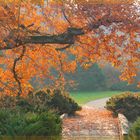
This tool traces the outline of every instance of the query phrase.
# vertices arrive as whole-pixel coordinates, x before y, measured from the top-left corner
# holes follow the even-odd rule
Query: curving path
[[[93,101],[91,101],[85,104],[83,107],[93,107],[99,109],[104,109],[105,104],[106,106],[106,102],[109,98],[109,97],[107,98],[100,99]]]

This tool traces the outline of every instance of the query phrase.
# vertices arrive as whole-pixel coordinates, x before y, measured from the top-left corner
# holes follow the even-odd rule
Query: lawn
[[[113,96],[114,95],[120,94],[123,92],[119,91],[97,91],[93,92],[74,92],[70,93],[71,97],[78,103],[81,105],[82,105],[90,101],[99,99]]]

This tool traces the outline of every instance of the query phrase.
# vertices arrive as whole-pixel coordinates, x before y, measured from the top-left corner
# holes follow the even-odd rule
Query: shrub
[[[140,138],[140,116],[133,124],[130,129],[129,131],[129,135],[128,139],[130,139],[133,140],[131,139],[135,140],[139,140]]]
[[[50,103],[51,99],[50,93],[49,95],[46,91],[42,90],[39,90],[41,91],[36,92],[33,97],[34,98],[29,98],[29,102],[30,100],[32,105],[33,103],[34,109],[35,110],[39,112],[42,112],[47,111],[51,108],[47,105]]]
[[[74,114],[76,110],[77,111],[81,109],[81,108],[73,99],[68,96],[68,94],[64,94],[64,93],[62,94],[60,90],[54,90],[54,91],[51,97],[52,98],[50,104],[49,102],[50,107],[54,108],[58,110],[59,114],[67,113],[70,114]]]
[[[57,136],[61,134],[61,121],[59,117],[53,113],[49,112],[44,112],[40,114],[34,113],[26,113],[16,112],[9,110],[0,110],[0,136]]]
[[[76,110],[77,111],[81,109],[75,101],[68,96],[68,94],[64,93],[63,93],[59,90],[55,90],[51,91],[48,89],[46,90],[41,90],[35,93],[33,98],[32,99],[34,103],[34,107],[37,108],[34,110],[40,110],[38,109],[45,110],[50,109],[55,111],[56,113],[61,114],[66,113],[70,114],[74,114]]]
[[[44,112],[39,115],[31,114],[29,115],[31,116],[27,116],[25,117],[26,121],[26,127],[25,125],[23,132],[22,130],[22,135],[30,136],[34,135],[32,136],[55,136],[60,135],[61,131],[61,122],[60,118],[56,115],[52,113],[48,112]]]
[[[109,99],[106,104],[106,108],[109,110],[113,111],[116,116],[119,112],[120,113],[124,114],[127,118],[127,119],[131,121],[135,121],[137,118],[138,117],[140,116],[140,96],[137,92],[137,94],[129,93],[128,92],[120,95],[118,95],[114,96]]]
[[[4,95],[0,97],[0,108],[14,108],[16,105],[16,97],[5,95]]]
[[[16,109],[23,110],[21,111],[27,112],[34,111],[34,105],[30,103],[30,100],[26,97],[27,98],[20,97],[16,97]]]
[[[5,110],[1,109],[0,112],[0,135],[3,136],[3,135],[6,136],[4,135],[9,136],[14,136],[15,134],[15,130],[13,129],[17,129],[19,132],[19,126],[20,125],[23,123],[21,123],[21,119],[18,118],[17,120],[17,116],[18,112],[17,115],[15,112],[14,116],[12,111],[7,109]],[[17,122],[18,120],[19,122],[19,123]],[[16,123],[15,122],[16,119]],[[16,125],[18,124],[19,124],[19,125]]]
[[[29,96],[22,98],[24,97],[18,97],[6,96],[2,96],[0,99],[0,108],[6,108],[16,110],[21,110],[25,112],[34,112],[38,113],[47,112],[50,110],[54,110],[56,113],[61,114],[66,113],[70,114],[74,114],[74,112],[79,110],[81,109],[75,101],[68,96],[68,94],[64,93],[63,93],[59,90],[55,90],[51,91],[48,89],[46,90],[42,90],[35,92],[37,93],[31,93],[27,95]]]

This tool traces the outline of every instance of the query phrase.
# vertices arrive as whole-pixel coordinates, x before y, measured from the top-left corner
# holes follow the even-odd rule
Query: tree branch
[[[103,25],[104,26],[108,26],[114,23],[117,23],[115,24],[120,23],[125,23],[125,25],[128,21],[128,23],[130,22],[126,19],[118,19],[115,17],[113,17],[106,15],[104,16],[100,19],[98,21],[89,23],[87,27],[86,26],[87,30],[86,32],[93,31],[91,30],[97,29],[101,26]]]
[[[61,51],[66,50],[66,49],[71,47],[73,45],[71,44],[68,45],[60,48],[56,48],[57,51]]]
[[[0,46],[0,50],[6,50],[16,48],[22,45],[29,44],[74,44],[75,42],[75,37],[81,35],[85,34],[84,33],[83,29],[79,28],[68,28],[67,31],[61,34],[56,35],[52,35],[36,36],[28,36],[22,39],[8,38],[4,40],[4,41],[6,45],[7,46],[1,47]],[[14,41],[15,42],[11,43],[8,41],[10,40],[13,39]],[[14,44],[19,44],[17,45]]]
[[[72,25],[72,24],[70,20],[68,18],[65,12],[65,9],[63,5],[62,10],[62,12],[64,17],[69,24],[71,27]]]
[[[23,57],[25,53],[26,49],[26,48],[24,45],[23,48],[21,55],[14,60],[13,69],[12,69],[15,81],[17,82],[19,90],[18,92],[18,96],[20,96],[22,92],[22,88],[21,83],[19,79],[18,75],[16,71],[16,66],[18,62],[18,61],[22,60]]]
[[[88,24],[86,28],[68,28],[67,31],[61,34],[55,35],[36,35],[28,36],[24,38],[20,39],[14,38],[14,36],[13,34],[13,38],[8,38],[4,39],[4,41],[6,45],[4,46],[0,45],[0,50],[6,50],[16,48],[22,45],[29,44],[74,44],[75,42],[75,38],[78,36],[86,34],[86,33],[95,29],[97,29],[102,25],[107,26],[112,24],[113,23],[125,23],[128,21],[125,19],[118,19],[114,17],[109,16],[105,16],[103,17],[97,21],[93,23]],[[12,43],[8,40],[13,40],[13,43]],[[18,45],[15,45],[16,44]]]

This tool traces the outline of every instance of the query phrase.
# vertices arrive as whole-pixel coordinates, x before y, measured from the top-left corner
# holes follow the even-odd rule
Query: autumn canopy
[[[35,83],[35,81],[42,81],[43,86],[43,79],[50,79],[55,86],[64,86],[65,82],[64,73],[73,72],[76,70],[78,64],[85,68],[89,68],[92,64],[96,62],[100,64],[109,63],[113,66],[121,71],[120,79],[132,83],[136,76],[140,68],[140,1],[126,0],[124,1],[120,0],[116,1],[112,0],[64,0],[4,0],[0,0],[0,73],[0,89],[1,93],[25,95],[33,88],[30,83],[33,78]],[[57,76],[53,76],[52,71],[53,70],[57,71]],[[73,59],[69,59],[71,55]]]

